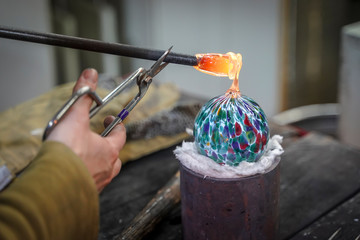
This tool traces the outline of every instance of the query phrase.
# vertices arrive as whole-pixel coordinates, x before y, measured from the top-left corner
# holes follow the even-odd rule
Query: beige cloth
[[[5,164],[13,175],[25,168],[32,160],[40,148],[43,130],[47,123],[59,109],[70,97],[74,83],[68,83],[55,88],[51,91],[29,101],[23,103],[4,112],[0,113],[0,167]],[[180,98],[180,94],[174,85],[168,84],[164,84],[158,85],[152,84],[145,96],[124,121],[125,125],[135,121],[140,121],[157,113],[163,110],[172,108]],[[157,136],[151,139],[144,139],[128,141],[123,149],[120,153],[120,158],[123,163],[139,158],[145,155],[168,147],[180,142],[189,136],[185,132],[171,136]],[[91,121],[91,127],[94,131],[99,133],[103,131],[103,119],[108,115],[116,115],[120,112],[124,105],[134,97],[138,89],[134,88],[126,93],[123,93],[113,100],[98,113]],[[102,97],[106,95],[108,91],[101,89],[97,89],[97,93]]]

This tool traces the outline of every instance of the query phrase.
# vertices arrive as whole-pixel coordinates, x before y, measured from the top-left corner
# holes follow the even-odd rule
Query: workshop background
[[[223,1],[207,0],[194,1],[190,0],[176,1],[156,0],[148,1],[114,0],[100,1],[80,0],[76,1],[64,0],[16,0],[0,0],[0,25],[15,27],[43,32],[51,32],[115,42],[156,49],[166,49],[173,44],[173,52],[188,54],[215,52],[222,53],[231,51],[243,54],[243,67],[239,75],[240,90],[257,101],[270,118],[285,110],[313,104],[338,103],[340,70],[341,36],[342,27],[360,20],[360,0],[264,0],[260,1],[242,0],[227,0]],[[122,76],[140,67],[149,67],[152,63],[148,61],[42,45],[5,39],[0,39],[0,111],[37,96],[62,83],[76,80],[82,70],[88,67],[96,68],[99,72],[112,76]],[[224,93],[230,85],[229,79],[215,77],[201,73],[188,66],[171,64],[157,76],[156,82],[174,82],[183,92],[207,99]]]

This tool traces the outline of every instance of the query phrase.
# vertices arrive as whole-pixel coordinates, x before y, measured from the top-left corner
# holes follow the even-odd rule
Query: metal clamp
[[[89,117],[91,118],[98,113],[98,111],[114,98],[117,96],[135,80],[138,86],[139,90],[137,94],[125,107],[117,116],[113,122],[105,129],[101,135],[103,137],[107,136],[116,125],[124,120],[130,112],[143,97],[147,91],[152,81],[152,78],[160,72],[168,63],[162,63],[170,51],[172,47],[171,47],[159,58],[149,70],[145,70],[144,68],[140,68],[134,72],[123,82],[112,91],[108,95],[102,99],[93,91],[87,86],[83,87],[73,94],[72,96],[54,116],[48,123],[45,129],[43,136],[43,142],[51,132],[62,119],[72,106],[84,95],[88,95],[95,101],[96,105],[90,110]]]

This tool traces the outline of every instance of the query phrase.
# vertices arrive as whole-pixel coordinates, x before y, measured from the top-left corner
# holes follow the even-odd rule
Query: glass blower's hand
[[[93,102],[90,97],[86,95],[77,101],[64,118],[52,132],[48,136],[47,141],[55,141],[62,142],[75,152],[82,160],[88,169],[94,180],[99,192],[120,172],[121,166],[121,162],[118,156],[119,152],[125,144],[126,138],[126,131],[124,126],[122,123],[117,125],[110,133],[107,137],[103,137],[91,131],[90,128],[89,111]],[[98,82],[98,75],[96,70],[92,69],[85,69],[82,73],[75,85],[73,92],[85,86],[89,86],[93,90],[95,90]],[[104,125],[108,125],[115,117],[109,116],[104,121]]]

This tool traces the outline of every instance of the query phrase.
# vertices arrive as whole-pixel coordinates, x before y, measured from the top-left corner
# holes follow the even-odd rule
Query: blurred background
[[[65,0],[0,0],[0,25],[15,27],[44,32],[50,32],[127,44],[148,48],[164,50],[173,45],[173,51],[186,54],[235,52],[243,54],[243,67],[239,75],[240,89],[243,94],[251,97],[260,104],[269,117],[274,117],[286,123],[288,115],[280,115],[285,111],[300,107],[330,103],[328,111],[337,113],[341,64],[341,34],[344,26],[360,21],[360,0],[221,0],[189,0],[177,1],[155,0],[150,1],[112,0],[103,1],[79,0],[75,1]],[[83,69],[89,67],[96,68],[99,72],[112,76],[122,76],[140,67],[149,67],[153,63],[148,61],[42,45],[0,38],[0,112],[35,97],[59,84],[76,80]],[[156,81],[175,83],[182,92],[206,99],[223,94],[232,83],[227,79],[215,77],[198,72],[191,67],[172,64],[159,74]]]

